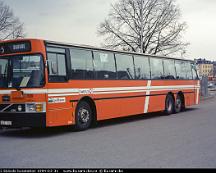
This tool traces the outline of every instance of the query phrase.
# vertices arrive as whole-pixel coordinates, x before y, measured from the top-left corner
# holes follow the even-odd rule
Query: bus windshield
[[[44,64],[41,55],[20,55],[16,56],[0,57],[0,88],[29,88],[40,87],[44,85]]]

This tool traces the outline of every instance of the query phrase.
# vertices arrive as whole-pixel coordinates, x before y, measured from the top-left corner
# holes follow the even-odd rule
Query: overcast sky
[[[28,37],[48,39],[49,40],[74,43],[83,44],[87,44],[96,46],[100,46],[100,44],[103,40],[97,35],[97,29],[99,25],[106,17],[110,8],[110,4],[118,0],[2,0],[12,8],[15,14],[25,25],[25,29]],[[216,20],[216,0],[176,0],[182,11],[182,21],[186,21],[188,25],[188,28],[183,39],[190,43],[187,53],[187,57],[191,59],[198,58],[204,58],[212,60],[216,60]]]

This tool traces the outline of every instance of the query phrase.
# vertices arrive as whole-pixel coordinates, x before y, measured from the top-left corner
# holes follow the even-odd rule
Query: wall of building
[[[214,80],[212,79],[216,78],[216,62],[213,61],[209,61],[205,59],[196,59],[195,62],[196,62],[199,74],[200,78],[201,77],[205,76],[209,78],[209,80]]]

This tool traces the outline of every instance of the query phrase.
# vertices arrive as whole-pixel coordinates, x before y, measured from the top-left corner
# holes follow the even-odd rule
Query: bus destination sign
[[[31,43],[28,41],[23,41],[21,42],[15,42],[7,43],[3,43],[1,44],[0,42],[0,55],[9,54],[23,52],[27,52],[31,51]]]

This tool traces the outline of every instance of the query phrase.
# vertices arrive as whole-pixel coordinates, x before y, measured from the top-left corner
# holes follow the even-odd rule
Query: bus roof
[[[118,53],[127,54],[137,55],[148,56],[157,58],[172,59],[176,60],[189,61],[194,62],[193,60],[177,58],[164,56],[154,55],[141,53],[135,52],[123,51],[110,49],[104,48],[95,47],[90,45],[78,44],[71,43],[59,42],[47,40],[45,40],[46,45],[47,44],[54,45],[60,47],[74,47],[86,49],[101,51],[106,51]]]
[[[32,41],[30,40],[39,41],[44,41],[46,45],[47,44],[54,45],[58,47],[69,47],[67,48],[74,47],[88,49],[102,51],[106,51],[125,54],[137,55],[148,56],[158,58],[170,59],[186,61],[194,62],[193,60],[177,58],[172,57],[162,56],[156,55],[146,54],[135,52],[123,51],[110,49],[104,48],[95,47],[90,45],[79,44],[69,43],[53,41],[40,39],[32,38],[22,38],[24,39],[8,40],[4,41],[0,41],[0,43],[16,42],[23,41]]]

